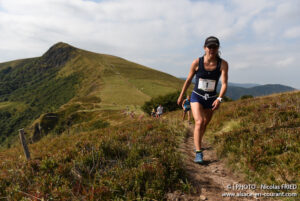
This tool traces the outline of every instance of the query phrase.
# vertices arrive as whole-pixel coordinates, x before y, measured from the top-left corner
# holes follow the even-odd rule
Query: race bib
[[[216,83],[216,81],[215,80],[205,79],[200,78],[198,84],[198,89],[200,89],[204,91],[210,92],[214,91]]]

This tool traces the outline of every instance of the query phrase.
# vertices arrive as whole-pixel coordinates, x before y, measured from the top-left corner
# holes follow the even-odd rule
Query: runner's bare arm
[[[222,98],[225,94],[227,89],[228,81],[228,63],[224,60],[222,61],[221,70],[220,68],[221,72],[221,76],[222,84],[221,89],[219,94],[219,98],[220,97]],[[220,104],[220,101],[217,99],[213,102],[212,106],[213,105],[212,111],[213,110],[219,109],[218,108]]]
[[[183,96],[190,85],[191,83],[196,70],[197,70],[199,63],[199,59],[195,59],[191,65],[190,71],[188,76],[183,86],[182,90],[178,99],[177,102],[178,105],[182,105],[181,104],[183,97]]]
[[[228,63],[224,60],[223,60],[221,68],[221,76],[222,84],[219,96],[220,97],[222,98],[225,94],[227,90],[228,82]]]

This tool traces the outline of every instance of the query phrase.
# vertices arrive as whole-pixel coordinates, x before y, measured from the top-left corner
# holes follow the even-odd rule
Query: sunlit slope
[[[81,56],[81,63],[85,66],[83,72],[86,78],[85,81],[82,85],[85,89],[80,94],[89,95],[93,95],[101,98],[101,105],[142,105],[145,101],[149,100],[153,97],[176,91],[181,89],[183,81],[170,75],[126,60],[118,57],[107,55],[93,53],[81,50],[77,50]]]
[[[78,87],[78,91],[74,98],[90,96],[95,96],[101,99],[101,105],[104,106],[111,105],[109,106],[132,105],[142,105],[145,101],[149,100],[153,97],[180,90],[184,81],[170,75],[115,56],[95,53],[76,48],[74,48],[74,57],[69,61],[66,64],[58,73],[58,77],[64,77],[78,72],[81,76],[81,82]],[[59,43],[54,46],[70,46],[67,44],[63,43]]]
[[[0,64],[0,143],[8,140],[11,136],[15,136],[20,128],[26,127],[46,113],[66,110],[75,112],[86,111],[92,112],[109,109],[120,110],[128,107],[138,109],[146,101],[154,97],[179,90],[184,82],[172,76],[126,60],[115,56],[95,53],[76,48],[65,43],[57,43],[40,57],[13,61]],[[22,109],[19,109],[19,105],[22,105]],[[65,120],[61,118],[61,123]],[[4,105],[10,105],[8,108]]]
[[[119,57],[108,55],[95,53],[76,48],[64,43],[58,43],[53,46],[41,57],[13,61],[0,64],[0,72],[3,74],[10,74],[14,68],[24,68],[23,74],[33,74],[37,71],[45,71],[52,68],[56,71],[47,74],[58,78],[64,78],[76,74],[81,76],[77,79],[81,83],[76,85],[77,91],[74,97],[85,97],[89,95],[93,95],[101,98],[103,104],[132,105],[140,105],[151,98],[181,89],[183,81],[173,76],[123,59]],[[25,70],[34,68],[36,71],[25,71]],[[5,78],[0,84],[7,84]],[[29,81],[29,78],[25,83],[26,85]],[[1,98],[4,93],[0,93]],[[10,93],[15,92],[12,89]],[[41,77],[43,80],[45,77]]]

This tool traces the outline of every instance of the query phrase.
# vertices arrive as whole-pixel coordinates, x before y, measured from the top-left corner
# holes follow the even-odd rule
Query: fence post
[[[30,158],[30,153],[27,145],[26,142],[24,134],[24,129],[20,129],[19,131],[19,135],[21,143],[23,147],[26,158],[28,161]]]

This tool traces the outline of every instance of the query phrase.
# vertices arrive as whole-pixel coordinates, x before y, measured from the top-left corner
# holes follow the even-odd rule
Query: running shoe
[[[194,162],[199,164],[203,163],[203,152],[202,151],[200,152],[196,152],[196,154]]]

